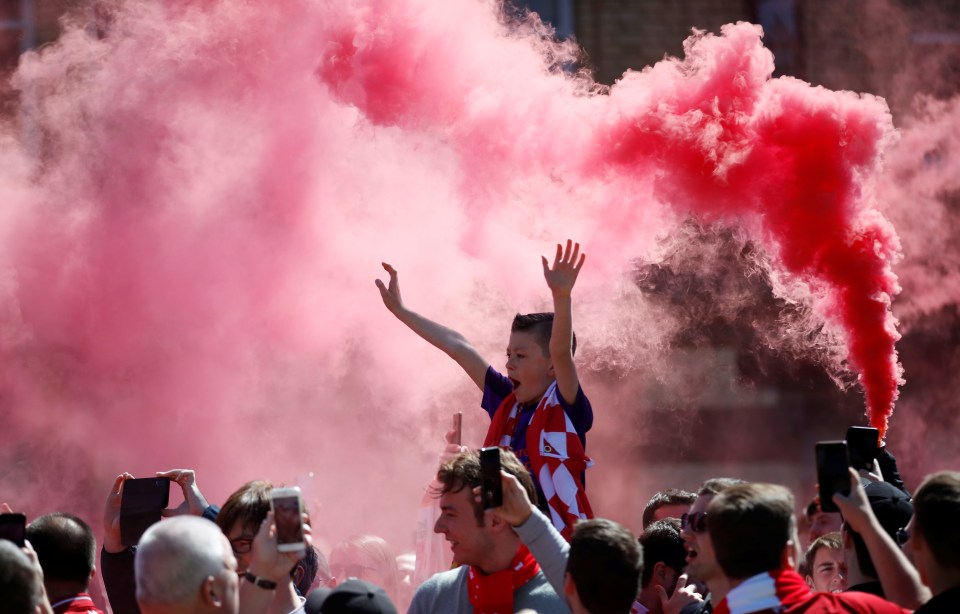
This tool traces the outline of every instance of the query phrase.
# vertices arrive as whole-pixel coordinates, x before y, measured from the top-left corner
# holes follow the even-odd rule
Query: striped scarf
[[[568,541],[577,520],[593,518],[593,514],[580,477],[585,469],[593,465],[593,461],[587,457],[577,432],[559,401],[557,386],[555,380],[541,398],[528,427],[526,437],[527,448],[534,476],[538,481],[546,499],[553,524]],[[484,447],[496,445],[509,448],[516,430],[520,406],[512,392],[502,402],[495,413],[484,443]]]

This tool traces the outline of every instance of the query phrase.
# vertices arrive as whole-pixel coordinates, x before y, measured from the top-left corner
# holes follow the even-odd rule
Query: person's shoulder
[[[423,582],[415,593],[425,592],[423,593],[435,593],[443,591],[452,587],[456,587],[460,584],[468,570],[468,566],[463,566],[435,574]]]
[[[468,567],[464,566],[435,574],[420,585],[415,592],[407,614],[429,613],[451,611],[455,609],[454,605],[460,601],[460,593],[466,590],[465,579]]]
[[[556,593],[541,570],[526,584],[516,590],[515,595],[515,604],[516,608],[525,607],[530,608],[538,612],[561,613],[570,612],[563,597]]]
[[[835,594],[827,593],[813,593],[814,597],[823,601],[831,601],[838,604],[842,604],[848,611],[869,614],[897,614],[909,612],[896,604],[876,595],[862,592],[847,592]]]

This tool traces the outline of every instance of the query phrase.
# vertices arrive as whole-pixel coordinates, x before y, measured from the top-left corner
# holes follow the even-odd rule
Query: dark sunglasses
[[[251,552],[253,539],[250,537],[242,536],[229,541],[234,554],[245,554]]]
[[[681,526],[683,530],[694,533],[701,533],[705,531],[707,527],[706,521],[707,517],[707,512],[699,512],[697,513],[688,514],[686,513],[681,515]]]
[[[909,532],[905,528],[901,528],[897,530],[895,535],[895,539],[898,545],[903,546],[909,540],[911,536]]]

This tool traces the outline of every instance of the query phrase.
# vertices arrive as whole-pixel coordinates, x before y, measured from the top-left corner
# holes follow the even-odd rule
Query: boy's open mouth
[[[519,381],[513,378],[508,378],[513,386],[514,391],[515,390],[519,387],[520,383]]]

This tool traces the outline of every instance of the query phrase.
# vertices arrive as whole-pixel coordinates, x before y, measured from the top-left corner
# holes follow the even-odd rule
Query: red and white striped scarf
[[[568,541],[577,520],[593,518],[592,510],[580,477],[585,469],[593,465],[593,461],[587,457],[577,432],[559,401],[556,382],[553,382],[541,398],[528,426],[526,436],[527,449],[533,471],[546,498],[552,522]],[[511,392],[502,402],[495,413],[484,443],[485,447],[494,445],[510,448],[516,430],[520,407],[515,394]]]

